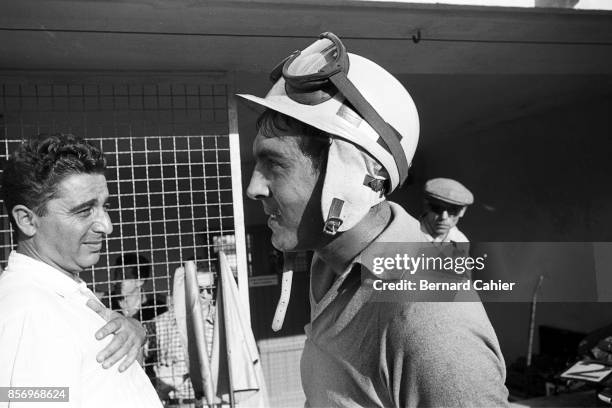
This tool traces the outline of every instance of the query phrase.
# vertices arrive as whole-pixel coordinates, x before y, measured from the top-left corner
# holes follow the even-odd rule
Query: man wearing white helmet
[[[384,197],[405,181],[418,140],[419,124],[416,108],[409,94],[393,76],[372,61],[347,52],[338,37],[325,32],[317,42],[284,60],[272,73],[274,85],[265,98],[246,95],[240,96],[267,108],[258,121],[258,133],[253,146],[256,163],[247,192],[250,198],[262,201],[274,247],[289,255],[292,251],[315,250],[311,271],[311,323],[306,326],[307,338],[301,361],[302,383],[307,400],[306,406],[372,407],[459,406],[505,406],[507,399],[504,364],[494,332],[480,303],[373,302],[372,287],[361,283],[360,255],[380,242],[425,242],[418,221]],[[288,300],[291,264],[285,266],[282,292],[273,327],[280,328]]]

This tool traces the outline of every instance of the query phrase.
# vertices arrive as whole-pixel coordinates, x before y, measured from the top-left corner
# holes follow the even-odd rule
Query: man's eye
[[[93,209],[92,207],[88,207],[88,208],[83,209],[78,212],[77,214],[84,217],[91,215],[93,211]]]
[[[107,212],[113,208],[111,204],[109,203],[105,203],[103,207],[106,212]]]
[[[277,168],[285,168],[285,167],[284,163],[274,159],[268,159],[267,162],[268,167],[272,169]]]

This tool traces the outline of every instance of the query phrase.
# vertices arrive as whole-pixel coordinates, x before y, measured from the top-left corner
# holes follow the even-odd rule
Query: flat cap
[[[472,204],[474,200],[473,194],[464,186],[460,183],[454,180],[446,178],[435,178],[426,182],[424,190],[426,195],[451,204],[465,206]]]

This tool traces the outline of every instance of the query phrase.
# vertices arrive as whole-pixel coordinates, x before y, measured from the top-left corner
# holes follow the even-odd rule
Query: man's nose
[[[441,218],[444,220],[448,219],[449,217],[448,211],[446,210],[444,210],[441,214]]]
[[[252,174],[249,184],[246,191],[249,198],[255,200],[261,200],[269,196],[270,192],[268,186],[268,181],[259,170],[255,167]]]
[[[113,226],[109,216],[106,211],[100,211],[99,215],[95,221],[93,227],[94,232],[106,235],[110,235],[113,230]]]

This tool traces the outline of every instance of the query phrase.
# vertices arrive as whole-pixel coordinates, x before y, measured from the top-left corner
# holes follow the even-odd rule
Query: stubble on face
[[[306,156],[299,147],[300,137],[288,133],[283,135],[269,138],[259,134],[254,143],[254,154],[258,162],[251,183],[255,183],[253,191],[259,191],[264,192],[260,198],[265,212],[268,216],[267,224],[272,231],[272,243],[275,248],[284,252],[290,251],[311,249],[315,245],[323,225],[320,204],[322,181],[321,169],[315,167],[311,158]]]

